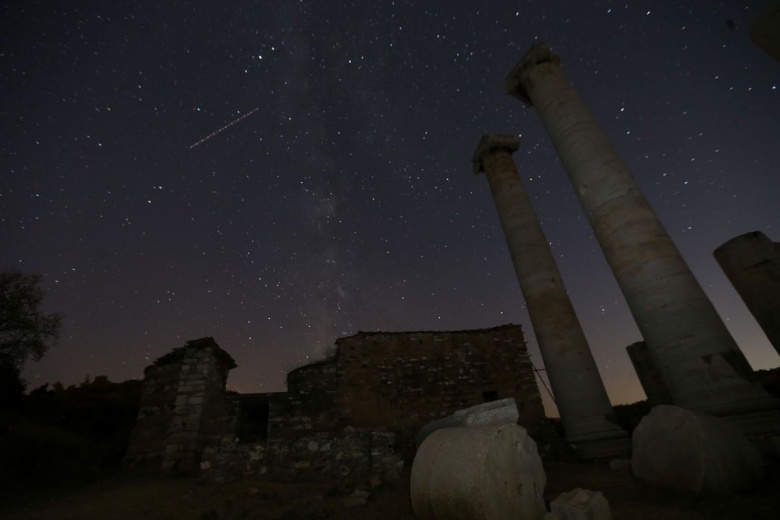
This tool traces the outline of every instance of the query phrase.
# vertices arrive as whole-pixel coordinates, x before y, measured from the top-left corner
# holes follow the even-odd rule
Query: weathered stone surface
[[[724,420],[703,413],[672,406],[663,405],[653,408],[650,414],[642,419],[633,434],[632,470],[634,475],[656,486],[688,491],[699,494],[727,493],[748,489],[755,485],[762,477],[762,459],[758,452],[739,430]]]
[[[507,398],[473,406],[464,410],[458,410],[453,415],[457,417],[462,417],[465,425],[472,426],[494,424],[508,424],[517,422],[519,415],[516,402],[514,398]]]
[[[410,458],[414,453],[415,435],[423,425],[464,408],[501,398],[515,398],[521,424],[530,427],[544,419],[544,410],[521,328],[517,325],[505,325],[487,329],[441,332],[363,332],[337,340],[338,355],[323,361],[298,368],[288,374],[288,392],[274,397],[270,404],[268,419],[268,437],[273,438],[293,438],[313,432],[337,431],[349,425],[359,428],[390,427],[398,433],[400,449]]]
[[[474,172],[485,171],[502,225],[512,261],[560,414],[567,442],[576,446],[581,457],[587,459],[615,456],[625,452],[629,445],[627,432],[610,419],[614,413],[595,361],[570,299],[546,237],[523,185],[512,155],[519,147],[520,139],[514,135],[486,134],[481,138],[472,158]],[[621,439],[609,444],[606,439]]]
[[[381,484],[388,483],[393,484],[399,479],[398,472],[403,466],[403,461],[395,452],[395,433],[384,431],[358,430],[334,432],[320,432],[296,439],[270,439],[266,445],[234,444],[208,447],[203,450],[200,478],[204,481],[214,481],[227,478],[234,479],[239,478],[270,479],[278,481],[317,481],[348,478],[355,482],[360,481],[370,482],[374,478]],[[311,448],[329,445],[327,450]]]
[[[546,512],[542,496],[546,482],[546,476],[534,442],[520,425],[504,424],[440,429],[434,432],[422,443],[414,460],[411,475],[411,497],[413,510],[418,519],[521,520],[540,520]]]
[[[421,428],[415,439],[418,447],[428,435],[437,430],[445,428],[493,424],[513,424],[517,422],[519,416],[517,406],[514,398],[507,398],[477,405],[465,409],[459,410],[448,416],[427,424]]]
[[[144,389],[137,422],[133,432],[123,464],[124,468],[139,468],[187,473],[193,471],[198,467],[200,452],[204,445],[217,442],[223,437],[235,433],[237,416],[237,401],[224,392],[228,371],[236,366],[232,358],[210,337],[191,341],[156,360],[154,364],[145,369]]]
[[[713,251],[715,258],[763,330],[776,351],[780,354],[780,243],[773,242],[759,230],[733,238]]]
[[[560,494],[557,498],[551,501],[550,505],[552,514],[559,520],[612,520],[611,511],[607,500],[601,492],[588,490],[579,488],[575,488],[574,490]]]
[[[763,411],[775,414],[780,410],[780,402],[750,380],[752,369],[723,321],[634,179],[605,134],[562,70],[559,57],[546,44],[536,43],[506,79],[507,92],[535,106],[558,153],[606,259],[612,270],[650,353],[655,369],[659,371],[674,403],[687,408],[722,415],[735,415]],[[771,427],[765,434],[773,433]]]

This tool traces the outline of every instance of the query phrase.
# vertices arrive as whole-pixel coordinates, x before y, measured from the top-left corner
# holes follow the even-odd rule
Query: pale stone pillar
[[[715,258],[765,333],[776,351],[780,354],[780,243],[773,242],[761,232],[756,231],[735,237],[714,250]]]
[[[534,45],[507,77],[506,86],[507,92],[536,107],[575,189],[591,225],[645,340],[649,354],[676,405],[720,415],[741,414],[777,409],[780,404],[758,385],[748,381],[752,370],[712,305],[616,152],[560,68],[560,58],[545,45]],[[744,427],[755,432],[756,421],[750,419],[751,425]]]
[[[564,285],[545,236],[523,187],[511,154],[519,148],[519,138],[515,136],[488,134],[482,137],[474,154],[473,163],[475,173],[485,171],[496,204],[515,270],[527,307],[561,417],[567,442],[576,446],[579,454],[584,458],[615,456],[626,452],[628,447],[627,433],[614,422],[614,413],[591,352]]]

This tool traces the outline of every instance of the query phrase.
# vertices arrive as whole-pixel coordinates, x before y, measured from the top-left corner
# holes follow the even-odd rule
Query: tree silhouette
[[[45,292],[39,286],[40,275],[27,275],[14,271],[0,273],[0,362],[20,368],[29,357],[37,362],[58,339],[63,315],[59,313],[44,314],[40,308]]]

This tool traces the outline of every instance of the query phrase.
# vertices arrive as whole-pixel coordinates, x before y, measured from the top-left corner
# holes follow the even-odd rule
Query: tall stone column
[[[515,136],[488,134],[482,137],[473,156],[474,173],[485,171],[496,204],[515,270],[527,307],[561,417],[567,442],[575,445],[579,454],[584,458],[608,457],[627,453],[628,437],[626,432],[614,422],[614,413],[594,360],[541,227],[523,187],[511,154],[519,148],[519,138]]]
[[[773,242],[761,232],[757,231],[735,237],[717,248],[714,252],[715,258],[763,330],[776,351],[780,354],[780,243]]]
[[[573,185],[606,258],[615,276],[646,343],[650,358],[660,373],[675,405],[720,415],[740,415],[778,409],[780,402],[768,395],[759,385],[748,381],[752,370],[716,311],[611,144],[561,70],[559,57],[545,45],[534,45],[506,79],[507,92],[536,107]],[[750,417],[752,432],[765,427],[756,424],[762,420]],[[770,422],[772,413],[764,416]]]

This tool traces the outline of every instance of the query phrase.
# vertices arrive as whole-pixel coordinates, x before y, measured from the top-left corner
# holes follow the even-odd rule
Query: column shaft
[[[591,352],[564,285],[545,236],[523,187],[511,154],[520,144],[516,136],[484,135],[474,155],[475,172],[485,171],[495,202],[514,266],[560,413],[567,441],[577,446],[580,454],[585,458],[618,455],[627,448],[627,433],[614,422],[614,413]],[[608,439],[622,439],[626,442],[603,443]]]
[[[780,354],[780,243],[774,243],[761,232],[756,231],[735,237],[719,247],[714,252],[715,258],[735,288],[777,352]]]
[[[649,353],[660,372],[675,403],[681,406],[717,414],[741,413],[772,408],[779,404],[757,385],[748,382],[750,367],[714,308],[609,141],[561,70],[559,58],[544,45],[535,45],[507,77],[507,91],[536,107],[575,189],[596,237],[615,276],[647,345]]]

